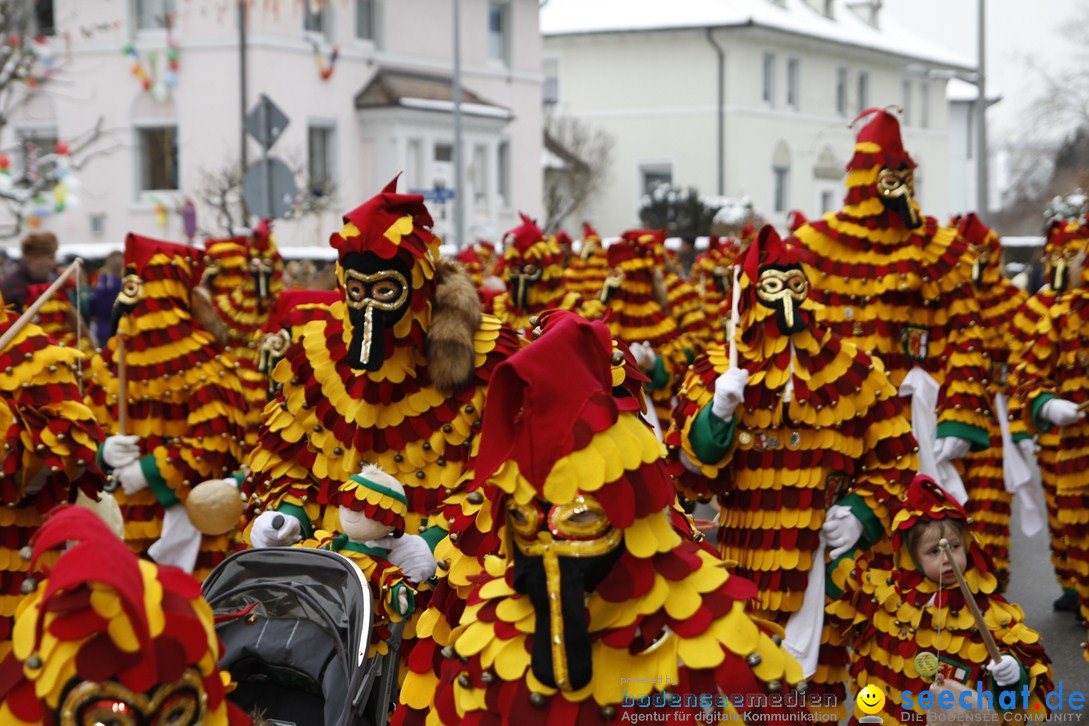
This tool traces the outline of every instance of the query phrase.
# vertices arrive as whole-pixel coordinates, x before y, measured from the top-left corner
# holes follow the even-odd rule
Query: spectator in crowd
[[[27,287],[33,284],[52,281],[56,273],[56,255],[58,244],[55,235],[49,232],[34,232],[25,237],[21,244],[22,257],[16,264],[14,270],[6,275],[0,283],[0,290],[4,299],[18,311],[22,311],[26,304]]]
[[[99,341],[107,341],[111,336],[111,319],[114,303],[121,289],[122,283],[122,275],[123,253],[119,250],[110,253],[106,258],[91,290],[89,315],[95,338]]]

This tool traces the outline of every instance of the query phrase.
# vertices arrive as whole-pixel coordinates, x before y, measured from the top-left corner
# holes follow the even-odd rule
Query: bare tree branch
[[[544,231],[549,234],[560,228],[568,217],[586,208],[597,192],[608,184],[614,141],[605,131],[593,128],[575,117],[552,117],[546,118],[545,145],[548,163],[545,173],[544,193],[545,199],[545,216]]]

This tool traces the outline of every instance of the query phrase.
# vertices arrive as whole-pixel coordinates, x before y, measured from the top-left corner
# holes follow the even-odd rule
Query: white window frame
[[[919,124],[921,128],[929,128],[930,118],[931,85],[929,80],[923,80],[920,85],[920,120]]]
[[[837,114],[843,116],[847,116],[849,106],[848,99],[849,73],[847,67],[843,66],[837,66],[836,71],[836,78],[835,101]]]
[[[323,6],[319,8],[318,13],[322,20],[322,30],[314,30],[306,27],[308,18],[311,17],[309,2],[304,1],[302,4],[302,30],[309,37],[323,39],[329,42],[333,42],[336,34],[336,20],[332,2],[326,2]]]
[[[675,172],[675,165],[673,159],[648,159],[637,162],[636,169],[636,189],[637,209],[643,197],[650,194],[653,190],[647,188],[647,175],[661,175],[668,172],[669,178],[668,184],[674,184]]]
[[[791,166],[772,165],[773,179],[773,191],[772,195],[773,211],[777,213],[785,213],[789,210],[791,205],[790,198],[790,178]]]
[[[857,107],[857,112],[860,113],[869,107],[869,98],[870,94],[869,81],[869,75],[868,71],[863,70],[858,72],[856,79]]]
[[[338,157],[337,152],[338,138],[336,121],[328,118],[309,118],[307,124],[307,181],[312,187],[306,191],[309,195],[314,195],[313,186],[314,182],[313,173],[314,160],[312,154],[311,134],[315,131],[320,131],[327,135],[324,142],[326,157],[324,163],[328,188],[327,195],[335,195],[338,189],[339,178],[338,174],[339,170],[336,162]]]
[[[792,57],[787,60],[786,79],[787,92],[786,97],[786,101],[787,107],[796,111],[800,109],[800,94],[801,90],[800,75],[800,60],[796,57]]]
[[[151,24],[142,24],[140,20],[146,16],[140,9],[147,4],[147,0],[130,0],[130,20],[133,33],[152,33],[156,32],[165,33],[166,27],[166,17],[177,12],[179,0],[152,0],[156,6],[157,11],[161,5],[161,12],[162,24],[154,23],[155,19],[160,17],[159,13],[155,13],[146,19]]]
[[[14,126],[13,130],[17,147],[17,155],[18,167],[12,169],[13,173],[17,174],[17,178],[26,176],[26,165],[25,142],[32,139],[54,139],[54,146],[41,148],[41,156],[55,153],[55,142],[59,140],[59,129],[56,123],[49,122],[21,123]]]
[[[353,8],[355,13],[354,19],[353,36],[356,41],[376,47],[381,47],[381,25],[383,10],[381,0],[354,0]],[[360,12],[365,3],[370,9],[371,34],[368,38],[360,34]]]
[[[487,5],[486,24],[486,30],[487,56],[489,61],[509,66],[511,62],[512,41],[511,37],[513,8],[510,0],[489,0]],[[492,42],[492,30],[491,26],[493,9],[499,11],[502,24],[500,32],[500,47],[498,56],[493,53]]]
[[[509,139],[504,138],[499,141],[496,154],[497,180],[497,191],[501,205],[505,209],[512,209],[512,191],[511,184],[512,180],[511,171],[511,143]]]
[[[150,201],[151,196],[175,193],[181,191],[182,181],[182,156],[180,152],[180,127],[177,119],[163,119],[148,119],[134,120],[132,124],[135,154],[133,154],[134,168],[135,198],[139,201]],[[144,149],[142,141],[142,132],[150,130],[173,128],[175,136],[175,161],[177,182],[175,188],[160,189],[156,188],[144,188],[143,168],[144,154]]]
[[[902,120],[905,127],[913,125],[913,83],[908,77],[902,80],[902,104],[903,113]]]
[[[764,51],[762,59],[762,86],[761,99],[766,106],[774,108],[775,104],[775,53],[768,51]]]
[[[557,55],[544,55],[542,59],[542,102],[547,107],[555,106],[559,104],[561,87],[560,80],[560,57]],[[552,64],[555,71],[551,76],[549,73],[546,64]],[[552,83],[553,94],[548,96],[548,91],[550,82]]]

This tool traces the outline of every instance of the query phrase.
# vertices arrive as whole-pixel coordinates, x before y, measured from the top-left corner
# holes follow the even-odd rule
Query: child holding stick
[[[964,509],[931,479],[921,474],[912,483],[892,527],[893,568],[868,567],[865,557],[844,560],[830,573],[829,594],[843,593],[828,606],[828,612],[852,624],[854,651],[851,674],[857,690],[873,683],[887,696],[882,715],[887,722],[913,723],[940,711],[937,704],[925,709],[918,704],[935,704],[942,691],[951,691],[955,705],[971,704],[972,709],[1021,712],[1017,720],[1042,720],[1048,713],[1045,697],[1051,690],[1052,670],[1038,634],[1024,624],[1023,609],[1006,601],[996,590],[997,583],[988,558],[979,545]],[[856,708],[851,724],[863,713]],[[958,698],[964,690],[973,691],[963,699]]]

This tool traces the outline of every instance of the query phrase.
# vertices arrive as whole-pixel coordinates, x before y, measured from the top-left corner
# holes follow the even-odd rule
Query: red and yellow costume
[[[882,359],[892,384],[898,388],[915,367],[937,383],[936,431],[924,432],[914,420],[916,438],[929,449],[946,437],[967,441],[976,452],[991,447],[989,433],[994,417],[985,385],[987,381],[979,303],[972,288],[971,271],[975,256],[955,229],[940,227],[934,218],[922,215],[912,195],[915,163],[903,148],[897,118],[884,111],[870,108],[858,117],[876,114],[860,131],[853,156],[848,164],[846,206],[798,228],[788,242],[799,246],[814,300],[824,306],[820,320],[836,334]]]
[[[29,323],[0,352],[0,428],[4,442],[0,451],[0,528],[5,533],[0,552],[0,658],[9,650],[13,616],[22,597],[21,586],[27,565],[18,555],[51,508],[75,498],[77,490],[95,500],[103,479],[95,456],[103,434],[91,411],[82,403],[75,372],[80,353],[72,347],[62,347],[53,342],[37,324]],[[0,301],[0,336],[8,331],[18,318]]]
[[[660,420],[667,421],[672,409],[674,386],[693,355],[692,344],[681,331],[668,309],[664,284],[657,272],[664,265],[657,233],[647,230],[629,230],[606,250],[610,271],[602,292],[605,311],[603,316],[613,336],[627,343],[649,343],[658,359],[648,385],[652,400]]]
[[[736,242],[729,238],[710,237],[708,249],[696,258],[693,268],[693,273],[699,296],[702,301],[709,342],[724,343],[726,335],[726,324],[730,315],[732,275],[732,266],[739,252],[739,248]]]
[[[863,525],[864,545],[872,545],[883,539],[891,524],[897,501],[917,471],[916,447],[902,403],[879,361],[820,325],[796,251],[785,248],[771,227],[765,227],[739,259],[741,293],[737,339],[738,365],[749,374],[743,400],[727,423],[714,414],[711,404],[717,378],[729,368],[728,347],[716,343],[694,363],[683,384],[667,443],[680,449],[701,476],[679,476],[688,499],[719,498],[719,542],[723,559],[738,563],[734,572],[755,582],[757,612],[783,625],[801,607],[811,575],[823,577],[824,560],[814,561],[827,508],[835,504],[848,507]],[[821,656],[812,681],[842,698],[847,662],[835,630],[825,624]]]
[[[954,221],[954,225],[977,256],[972,268],[972,281],[981,310],[983,342],[988,364],[986,383],[992,398],[1000,394],[1005,396],[1013,322],[1014,317],[1027,298],[1027,294],[1002,274],[1002,249],[997,233],[985,226],[974,213]],[[968,488],[969,497],[964,508],[973,520],[982,545],[992,560],[1000,591],[1004,590],[1009,577],[1010,522],[1012,494],[1005,489],[1000,423],[997,417],[988,421],[991,448],[966,455],[964,480]]]
[[[751,618],[744,609],[752,584],[729,574],[724,564],[673,516],[674,493],[655,435],[638,415],[639,401],[628,392],[614,393],[613,340],[604,324],[567,315],[495,370],[474,478],[464,501],[474,504],[452,522],[449,542],[481,571],[443,654],[440,683],[429,700],[424,694],[408,694],[407,704],[430,709],[426,723],[503,724],[604,723],[653,712],[667,722],[689,721],[704,708],[723,714],[763,711],[766,720],[777,722],[799,712],[786,689],[801,682],[800,666],[777,645],[777,628]],[[404,722],[423,722],[423,713],[398,712]],[[680,699],[671,704],[666,688]]]
[[[854,652],[851,674],[857,692],[870,683],[880,688],[886,699],[881,713],[885,723],[918,723],[927,719],[926,711],[916,706],[919,694],[927,691],[934,679],[920,674],[915,655],[930,651],[935,665],[945,662],[957,681],[971,689],[974,704],[978,691],[990,692],[993,707],[999,707],[999,690],[1014,691],[1016,708],[1010,709],[1005,721],[1044,720],[1049,710],[1045,697],[1051,690],[1051,666],[1038,634],[1026,625],[1023,609],[1006,601],[997,591],[997,583],[988,558],[974,534],[967,530],[967,513],[928,477],[921,475],[911,485],[893,524],[892,543],[895,554],[891,569],[872,567],[864,555],[853,563],[843,560],[830,574],[838,599],[828,605],[829,612],[853,625],[851,636]],[[999,689],[984,668],[991,658],[958,586],[944,587],[922,574],[906,541],[906,532],[916,525],[946,518],[959,523],[966,528],[967,566],[963,575],[1001,651],[1014,657],[1021,668],[1021,683]],[[1026,708],[1022,711],[1022,688],[1027,686],[1030,695]],[[863,712],[856,706],[850,724],[858,724]],[[903,693],[911,692],[913,709],[905,708]],[[933,705],[934,715],[943,712]]]
[[[339,292],[330,290],[286,290],[279,295],[258,337],[258,355],[257,370],[265,375],[269,400],[273,397],[278,387],[272,377],[273,370],[290,346],[300,338],[303,328],[312,320],[329,316],[331,306],[340,299]]]
[[[37,314],[36,321],[43,331],[61,345],[77,347],[89,357],[94,351],[90,328],[77,312],[70,296],[76,293],[74,278],[70,278],[49,300],[44,302]],[[51,283],[41,283],[27,286],[27,308],[46,292]]]
[[[503,290],[488,286],[497,279],[502,265],[502,259],[496,252],[494,244],[486,241],[482,241],[473,245],[467,246],[458,252],[454,259],[462,264],[477,290],[483,303],[489,304],[492,299]]]
[[[283,289],[283,261],[277,250],[267,221],[261,221],[249,237],[210,242],[207,246],[208,258],[214,261],[216,272],[208,286],[214,291],[212,303],[218,317],[226,327],[228,350],[239,362],[238,377],[242,381],[248,409],[247,428],[247,444],[251,446],[256,442],[256,430],[262,420],[262,412],[267,399],[267,376],[258,369],[261,337],[260,332]]]
[[[243,488],[250,497],[249,517],[273,509],[298,518],[305,536],[317,529],[341,533],[336,506],[328,506],[339,487],[365,463],[373,463],[402,482],[408,499],[407,532],[416,532],[457,485],[474,444],[488,381],[496,364],[518,348],[517,336],[492,316],[480,313],[480,302],[470,280],[457,265],[439,262],[439,240],[430,233],[431,219],[419,195],[397,194],[393,181],[381,193],[345,216],[343,229],[330,238],[339,255],[337,272],[341,299],[330,307],[329,316],[309,322],[273,371],[273,379],[283,387],[268,409],[258,442],[248,461],[252,473]]]
[[[1014,317],[1012,333],[1007,340],[1009,347],[1009,365],[1011,374],[1035,344],[1037,339],[1036,329],[1040,321],[1048,316],[1051,307],[1071,286],[1079,284],[1077,279],[1071,280],[1071,264],[1089,248],[1089,228],[1083,220],[1054,221],[1049,227],[1044,247],[1045,283],[1035,294],[1029,297]],[[1077,577],[1068,560],[1065,526],[1059,519],[1059,508],[1057,504],[1059,428],[1046,431],[1036,429],[1037,460],[1039,465],[1050,536],[1050,552],[1057,580],[1069,605],[1066,609],[1077,607]],[[1010,427],[1013,439],[1017,441],[1031,436],[1021,397],[1014,395],[1010,398]]]
[[[679,329],[694,344],[704,345],[712,333],[698,287],[677,273],[678,265],[675,252],[665,247],[665,230],[655,230],[655,244],[660,247],[660,253],[664,262],[662,274],[667,293],[667,306]]]
[[[528,334],[534,326],[530,321],[534,317],[549,309],[573,310],[579,307],[581,299],[579,294],[568,290],[564,280],[564,252],[554,237],[546,238],[534,221],[522,213],[522,224],[504,235],[505,247],[503,258],[502,277],[507,290],[491,299],[491,311],[501,321],[522,334]]]
[[[1059,532],[1064,552],[1066,572],[1079,597],[1082,617],[1089,617],[1089,421],[1084,417],[1065,426],[1056,426],[1041,417],[1041,410],[1049,401],[1059,398],[1089,409],[1089,269],[1084,262],[1087,249],[1083,246],[1075,270],[1077,277],[1070,288],[1060,295],[1037,321],[1014,373],[1012,384],[1020,404],[1014,409],[1022,415],[1028,433],[1052,436],[1039,454],[1042,475],[1054,485],[1054,503]]]
[[[136,558],[95,515],[80,507],[68,507],[55,512],[36,534],[24,565],[45,575],[21,606],[16,624],[13,652],[0,661],[0,721],[7,726],[66,724],[176,724],[180,726],[241,726],[251,719],[226,699],[227,674],[219,670],[218,661],[223,649],[215,630],[212,610],[202,598],[199,582],[183,572]]]
[[[601,236],[589,223],[584,223],[584,231],[580,246],[579,255],[570,257],[566,274],[567,289],[575,292],[588,299],[600,296],[602,287],[609,272],[609,266]]]
[[[189,296],[201,278],[201,258],[196,248],[132,235],[126,238],[123,285],[117,303],[119,328],[92,361],[86,397],[98,421],[112,434],[118,433],[118,335],[125,336],[127,389],[127,434],[140,436],[140,466],[148,487],[129,496],[119,488],[115,494],[125,516],[125,541],[135,553],[142,554],[161,536],[164,509],[186,503],[190,490],[206,480],[228,478],[238,469],[243,455],[246,404],[236,371],[237,363],[192,317]],[[200,580],[227,555],[231,535],[203,536],[194,573]]]

